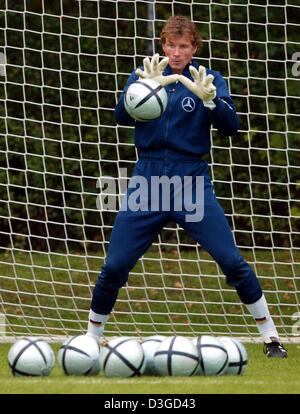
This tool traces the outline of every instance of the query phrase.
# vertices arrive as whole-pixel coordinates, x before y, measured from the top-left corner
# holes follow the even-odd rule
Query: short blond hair
[[[177,36],[190,35],[193,46],[197,47],[197,49],[200,49],[202,45],[202,38],[200,34],[197,30],[196,25],[188,18],[184,16],[180,15],[176,15],[170,17],[166,22],[163,27],[161,32],[160,37],[162,44],[165,44],[167,37],[173,36]]]

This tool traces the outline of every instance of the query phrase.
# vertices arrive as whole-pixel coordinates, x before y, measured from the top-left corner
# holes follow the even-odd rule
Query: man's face
[[[173,71],[173,73],[181,74],[186,65],[190,62],[193,56],[197,49],[197,47],[192,44],[192,38],[188,35],[181,36],[173,36],[167,37],[165,42],[162,46],[164,52],[167,57],[169,57],[169,64]]]

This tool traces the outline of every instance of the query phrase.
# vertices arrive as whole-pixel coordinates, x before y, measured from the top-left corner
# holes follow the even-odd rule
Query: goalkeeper
[[[139,158],[132,176],[142,176],[150,183],[152,177],[192,177],[192,195],[195,199],[197,177],[204,177],[204,216],[197,222],[186,219],[191,212],[184,207],[179,211],[175,208],[165,211],[161,209],[132,211],[128,209],[121,209],[116,217],[104,266],[94,288],[89,317],[88,334],[98,338],[103,334],[104,327],[117,299],[119,289],[127,283],[129,273],[139,259],[147,250],[168,221],[174,221],[186,230],[213,258],[221,268],[229,285],[235,288],[240,299],[254,318],[264,343],[264,351],[270,357],[286,357],[287,353],[280,341],[278,333],[269,312],[265,298],[255,273],[241,255],[235,244],[231,230],[224,213],[215,196],[208,170],[208,164],[202,157],[210,151],[210,129],[212,125],[223,135],[234,135],[238,129],[238,120],[235,108],[224,80],[220,73],[200,66],[192,60],[201,43],[201,39],[194,25],[188,18],[181,16],[172,16],[166,23],[161,32],[162,47],[166,56],[160,63],[158,54],[151,59],[145,57],[143,68],[139,68],[131,74],[115,109],[116,122],[125,125],[135,125],[135,144],[138,150]],[[160,118],[150,122],[138,122],[131,118],[124,108],[124,95],[129,85],[139,78],[154,78],[165,87],[168,94],[168,104],[166,110]],[[174,203],[175,191],[170,197]],[[125,197],[130,197],[130,188]]]

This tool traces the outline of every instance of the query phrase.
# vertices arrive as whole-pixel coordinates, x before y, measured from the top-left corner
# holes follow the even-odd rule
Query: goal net
[[[52,337],[81,334],[86,331],[89,306],[94,285],[106,255],[110,234],[118,206],[109,210],[99,208],[99,178],[109,177],[119,178],[121,169],[127,169],[129,176],[137,157],[133,139],[133,128],[116,125],[113,112],[119,94],[132,70],[141,64],[144,57],[160,51],[159,34],[166,19],[174,13],[189,16],[197,25],[204,39],[204,46],[197,59],[205,66],[220,71],[226,80],[237,108],[241,124],[238,135],[227,138],[212,130],[212,151],[208,159],[217,196],[227,215],[237,244],[259,278],[280,334],[287,340],[297,338],[300,315],[300,247],[299,162],[300,122],[299,115],[300,83],[299,0],[254,0],[152,1],[0,0],[0,314],[0,333],[2,338],[23,335],[36,335]],[[154,333],[187,335],[216,334],[234,335],[255,340],[257,333],[253,320],[210,256],[174,223],[169,223],[130,273],[128,285],[122,288],[106,329],[106,335],[149,335]]]

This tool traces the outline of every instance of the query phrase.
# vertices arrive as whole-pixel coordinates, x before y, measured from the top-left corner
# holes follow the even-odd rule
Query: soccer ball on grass
[[[144,351],[145,357],[145,367],[144,374],[147,375],[155,375],[156,371],[154,361],[154,356],[155,352],[162,341],[166,339],[167,338],[161,335],[154,335],[144,339],[141,343],[142,346]]]
[[[55,361],[55,356],[53,351],[49,344],[40,338],[29,337],[18,340],[12,345],[8,353],[8,363],[14,376],[48,376],[54,367]]]
[[[228,337],[220,337],[218,338],[222,343],[227,351],[229,360],[227,370],[226,368],[225,374],[230,375],[242,375],[246,368],[248,360],[247,352],[243,344],[234,338]]]
[[[139,376],[144,373],[145,365],[145,355],[141,344],[136,339],[128,337],[120,337],[109,340],[103,340],[101,344],[102,345],[101,356],[101,365],[104,375],[108,377],[130,377]]]
[[[199,364],[197,372],[198,375],[221,375],[225,373],[228,366],[228,354],[226,349],[224,345],[215,337],[207,335],[203,335],[195,338],[192,340],[193,344],[197,347],[199,358]]]
[[[176,376],[190,376],[195,374],[199,363],[197,349],[190,339],[180,336],[172,336],[161,342],[154,355],[154,361],[156,372],[161,375]]]
[[[67,375],[83,375],[87,376],[96,375],[100,372],[100,347],[97,341],[92,336],[84,335],[80,335],[72,337],[65,341],[59,350],[58,355],[58,362],[63,372]]]

